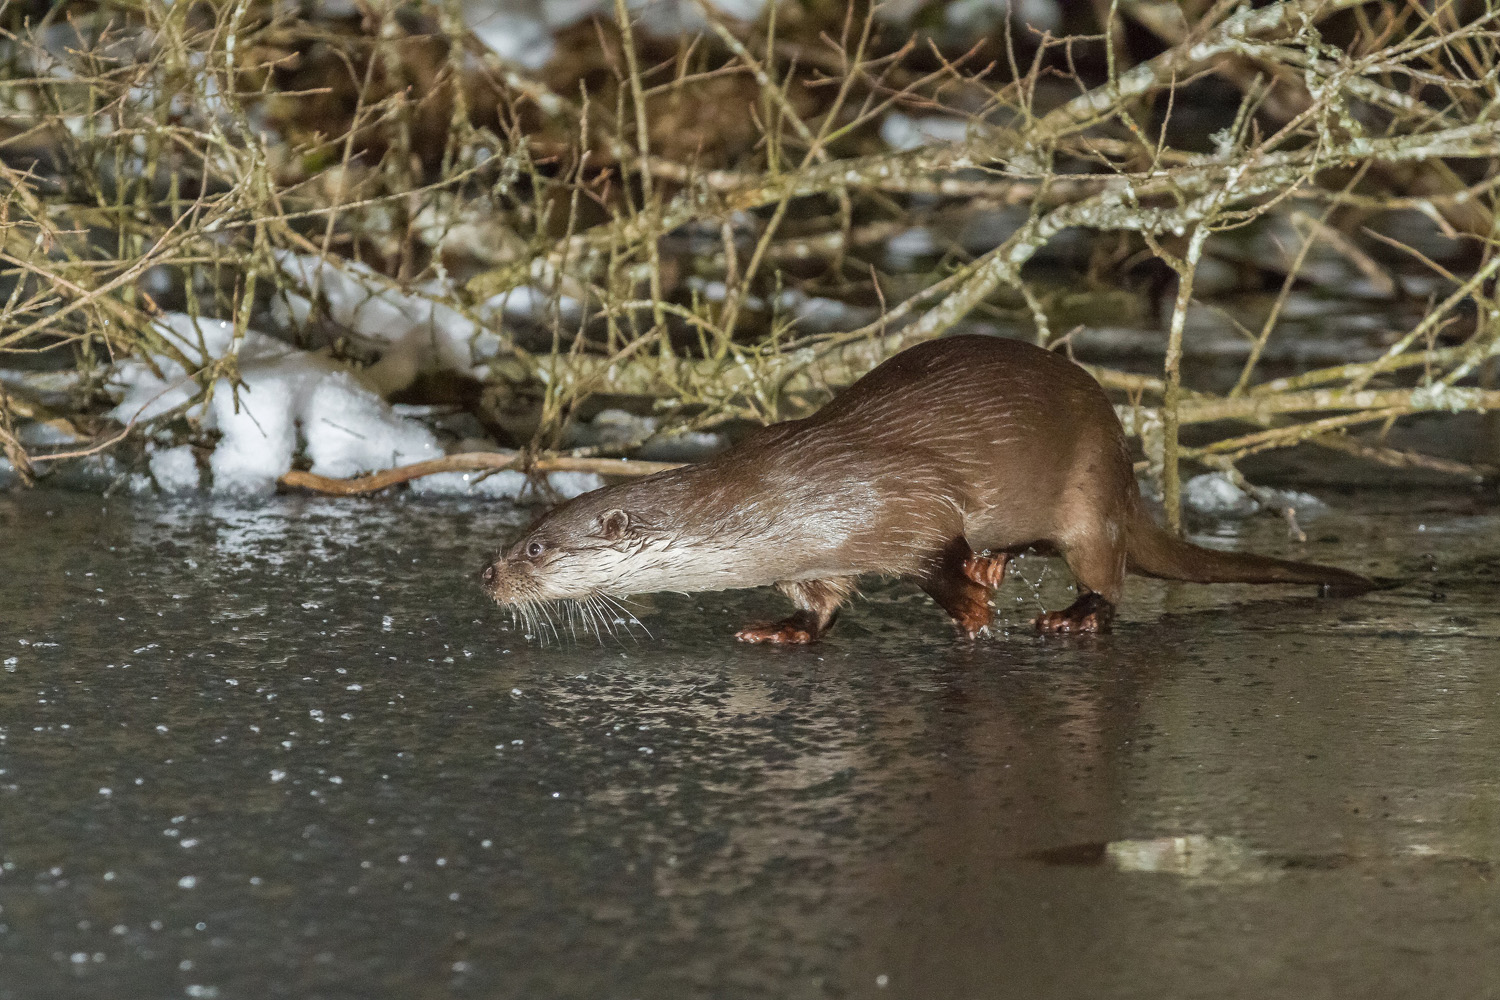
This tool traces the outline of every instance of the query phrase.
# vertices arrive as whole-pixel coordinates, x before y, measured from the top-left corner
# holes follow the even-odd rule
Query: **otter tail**
[[[1329,593],[1345,595],[1362,593],[1380,587],[1377,582],[1359,574],[1339,568],[1244,553],[1223,552],[1200,547],[1177,537],[1156,524],[1141,504],[1136,504],[1128,532],[1128,568],[1135,573],[1158,578],[1205,583],[1305,583],[1321,585]]]

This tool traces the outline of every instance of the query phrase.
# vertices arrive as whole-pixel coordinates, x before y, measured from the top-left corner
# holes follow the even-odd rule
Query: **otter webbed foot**
[[[850,578],[830,578],[801,581],[782,581],[775,586],[791,599],[797,610],[788,618],[772,623],[758,623],[740,630],[735,636],[741,641],[755,643],[796,644],[802,645],[816,642],[833,625],[843,601],[854,591],[854,580]]]
[[[753,624],[738,631],[735,636],[739,641],[753,643],[768,643],[782,645],[806,645],[817,641],[820,634],[815,624],[799,613],[779,622]]]
[[[1114,605],[1095,592],[1086,592],[1065,609],[1044,613],[1033,620],[1034,626],[1041,632],[1052,634],[1079,633],[1095,633],[1107,631],[1114,616]]]

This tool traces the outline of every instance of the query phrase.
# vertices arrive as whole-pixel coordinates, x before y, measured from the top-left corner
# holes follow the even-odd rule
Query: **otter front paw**
[[[742,642],[786,644],[812,644],[818,637],[804,626],[792,620],[772,623],[759,623],[745,627],[736,633],[736,638]]]

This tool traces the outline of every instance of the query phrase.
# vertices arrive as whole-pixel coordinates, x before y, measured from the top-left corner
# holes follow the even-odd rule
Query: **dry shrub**
[[[119,434],[95,421],[110,360],[171,352],[149,323],[155,309],[178,308],[271,328],[273,298],[293,280],[275,262],[285,251],[370,266],[393,295],[438,283],[445,303],[466,311],[522,285],[584,306],[576,321],[559,309],[499,325],[502,353],[489,368],[488,392],[531,413],[535,447],[556,445],[561,426],[597,395],[646,399],[681,427],[801,412],[901,347],[983,319],[1066,350],[1077,315],[1160,314],[1159,376],[1098,367],[1175,511],[1179,464],[1186,459],[1232,472],[1244,456],[1304,442],[1383,462],[1478,476],[1488,469],[1400,450],[1361,432],[1425,411],[1489,411],[1500,401],[1484,379],[1500,338],[1494,295],[1499,13],[1480,2],[1289,0],[1253,9],[1226,2],[1070,4],[1056,34],[1002,21],[977,38],[895,27],[861,5],[781,4],[752,25],[727,22],[704,3],[702,33],[662,39],[607,14],[562,32],[558,57],[532,74],[500,61],[465,29],[458,4],[365,4],[348,17],[292,18],[283,4],[59,5],[37,19],[7,7],[3,102],[0,352],[61,358],[81,376],[66,414],[19,389],[0,397],[0,444],[24,467],[16,424],[65,417],[103,445]],[[1402,273],[1424,271],[1430,300],[1373,354],[1278,378],[1264,367],[1294,288],[1325,283],[1307,264],[1337,256],[1402,307]],[[1246,330],[1241,376],[1219,391],[1184,384],[1181,363],[1204,261],[1228,261],[1271,294],[1270,310]],[[1456,242],[1449,260],[1393,246],[1380,220],[1400,210]],[[367,363],[373,349],[325,315],[277,333]],[[919,266],[890,266],[882,248],[914,227],[939,237]],[[1293,238],[1278,259],[1249,259],[1237,249],[1247,230]],[[809,299],[851,306],[829,329],[808,322]],[[232,352],[196,375],[204,389],[235,369]],[[989,243],[947,237],[991,219]],[[1188,425],[1212,426],[1212,435],[1181,443]],[[946,122],[934,136],[911,131],[929,118]],[[886,145],[905,126],[915,148]]]

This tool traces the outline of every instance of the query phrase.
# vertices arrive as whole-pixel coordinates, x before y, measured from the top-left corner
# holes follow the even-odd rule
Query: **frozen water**
[[[488,497],[498,499],[516,499],[527,493],[528,481],[523,473],[508,468],[489,473],[445,473],[424,477],[411,482],[411,490],[418,495],[437,496],[451,495]],[[578,472],[553,472],[547,474],[546,481],[549,488],[565,500],[603,486],[605,481],[597,474]]]

